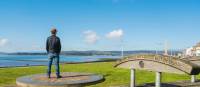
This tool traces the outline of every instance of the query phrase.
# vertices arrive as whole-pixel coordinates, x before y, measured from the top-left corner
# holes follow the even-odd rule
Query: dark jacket
[[[48,36],[46,43],[46,47],[47,53],[55,53],[59,54],[61,51],[61,43],[59,37],[53,35],[49,37]]]

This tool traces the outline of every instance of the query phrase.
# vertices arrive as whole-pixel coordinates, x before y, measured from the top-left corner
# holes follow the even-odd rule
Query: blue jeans
[[[50,76],[51,74],[51,69],[52,63],[54,60],[56,72],[57,77],[60,76],[60,72],[59,61],[59,54],[53,53],[49,53],[48,56],[48,66],[47,75]]]

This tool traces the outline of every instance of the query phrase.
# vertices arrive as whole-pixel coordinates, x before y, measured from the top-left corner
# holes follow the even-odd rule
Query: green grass
[[[126,69],[122,69],[116,68],[113,67],[115,63],[113,62],[103,62],[99,63],[92,63],[74,64],[65,64],[61,65],[61,71],[64,72],[88,72],[100,74],[104,75],[106,80],[104,82],[94,85],[88,87],[106,87],[118,85],[128,85],[130,80],[129,78],[130,76],[130,70]],[[46,66],[35,66],[31,67],[24,67],[6,68],[0,68],[0,86],[2,86],[10,84],[15,84],[15,81],[17,77],[34,74],[41,73],[46,73]],[[136,80],[137,84],[147,83],[152,82],[154,82],[155,74],[154,72],[150,72],[138,70],[136,72]],[[187,75],[181,75],[173,74],[163,73],[163,77],[162,81],[165,82],[171,82],[179,80],[188,80],[191,78]],[[199,75],[198,78],[200,77]]]

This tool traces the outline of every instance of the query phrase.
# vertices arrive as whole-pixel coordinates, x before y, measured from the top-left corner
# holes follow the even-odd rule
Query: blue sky
[[[49,30],[54,26],[58,29],[58,35],[61,39],[63,47],[63,50],[120,50],[120,46],[121,44],[119,39],[123,37],[124,43],[124,50],[153,50],[157,49],[162,50],[163,48],[163,41],[167,40],[171,49],[183,49],[191,46],[195,44],[200,41],[200,0],[0,0],[0,51],[6,52],[27,51],[44,51],[45,43],[46,39],[50,34]]]

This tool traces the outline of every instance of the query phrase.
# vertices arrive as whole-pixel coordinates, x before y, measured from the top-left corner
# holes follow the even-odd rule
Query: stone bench
[[[135,55],[126,57],[116,63],[115,67],[122,68],[126,68],[131,69],[131,87],[135,87],[135,71],[136,69],[143,70],[152,71],[156,72],[156,81],[155,86],[157,87],[161,87],[161,73],[164,72],[171,73],[182,74],[186,74],[191,75],[191,82],[195,82],[195,75],[198,75],[200,72],[200,67],[197,65],[189,61],[184,60],[177,58],[169,56],[158,55],[150,54],[142,54],[138,55]]]

